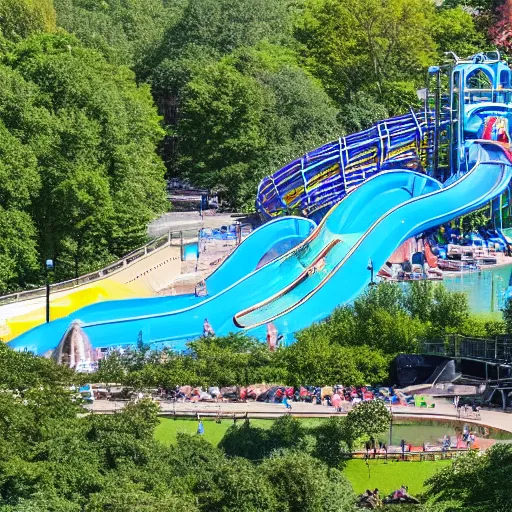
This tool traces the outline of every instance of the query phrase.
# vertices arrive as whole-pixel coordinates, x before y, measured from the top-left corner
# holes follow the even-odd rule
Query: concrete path
[[[219,413],[223,416],[242,416],[246,414],[252,418],[275,418],[286,414],[285,406],[281,404],[270,404],[258,402],[237,403],[225,402],[174,403],[163,400],[160,404],[162,415],[193,416],[200,414],[204,416],[215,416]],[[435,399],[435,408],[421,408],[401,406],[392,406],[393,417],[402,418],[418,418],[437,420],[459,420],[465,422],[472,423],[512,432],[512,414],[500,411],[482,410],[480,420],[469,418],[458,418],[457,413],[452,404],[445,400]],[[299,417],[327,417],[340,415],[333,407],[304,403],[293,403],[292,415]],[[91,410],[97,413],[113,413],[122,409],[127,402],[117,401],[96,400]]]

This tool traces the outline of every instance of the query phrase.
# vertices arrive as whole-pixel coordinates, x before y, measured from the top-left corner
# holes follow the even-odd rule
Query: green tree
[[[166,208],[163,177],[165,168],[154,150],[163,133],[147,86],[136,86],[133,74],[125,68],[110,65],[94,51],[83,49],[73,37],[61,34],[35,36],[13,46],[0,68],[3,86],[0,96],[0,128],[3,132],[0,154],[4,156],[0,169],[0,176],[9,176],[0,187],[0,206],[29,213],[36,228],[39,260],[54,259],[56,263],[56,278],[67,278],[85,272],[127,252],[146,241],[146,223]],[[23,283],[33,274],[33,255],[17,275],[10,278]],[[22,224],[27,255],[32,238],[29,222]],[[6,242],[11,248],[0,253],[13,253],[12,244]],[[21,225],[23,216],[18,216],[17,223]]]
[[[427,490],[426,495],[429,500],[425,509],[435,511],[440,510],[477,512],[506,512],[512,508],[512,500],[507,488],[500,484],[506,481],[512,468],[512,449],[510,445],[499,444],[486,451],[484,455],[474,452],[468,454],[458,459],[451,465],[445,468],[427,481]]]
[[[371,438],[375,439],[381,434],[388,430],[391,417],[390,412],[382,401],[376,400],[374,401],[365,401],[359,404],[348,413],[346,420],[346,439],[349,446],[352,449],[355,442],[359,439]]]
[[[28,389],[39,386],[51,386],[55,384],[68,384],[72,382],[73,376],[73,372],[68,368],[58,365],[52,360],[35,356],[29,352],[18,352],[11,349],[4,343],[0,343],[0,388],[5,389]]]
[[[228,187],[227,195],[231,202],[240,205],[239,193],[244,199],[254,191],[243,188],[247,182],[254,187],[259,177],[249,163],[264,149],[266,142],[263,121],[265,106],[268,100],[255,80],[242,74],[226,63],[220,63],[206,68],[202,74],[195,77],[185,86],[182,119],[180,123],[181,144],[184,149],[181,155],[181,166],[193,183],[210,188],[222,185]]]
[[[349,101],[342,102],[340,109],[340,119],[344,128],[347,133],[356,133],[371,127],[372,124],[383,119],[390,117],[388,109],[373,95],[365,91],[357,91]]]
[[[240,50],[232,57],[227,57],[196,72],[182,91],[181,121],[178,126],[181,151],[179,168],[192,182],[204,187],[220,189],[226,199],[236,206],[252,204],[258,181],[291,159],[339,134],[337,111],[316,80],[299,67],[293,54],[268,45],[261,45],[258,49]]]
[[[229,457],[241,457],[253,461],[259,461],[269,455],[270,451],[271,442],[268,430],[254,426],[249,421],[245,421],[239,424],[233,424],[227,431],[219,444],[219,448],[223,449]]]
[[[190,0],[187,5],[178,23],[171,27],[164,39],[162,53],[173,53],[190,43],[214,49],[225,54],[241,47],[253,46],[263,40],[280,43],[291,41],[291,27],[290,6],[294,3],[288,0],[241,0],[234,4],[228,0]]]
[[[20,285],[24,286],[32,282],[37,282],[39,265],[38,258],[36,230],[31,218],[27,213],[15,210],[4,210],[0,205],[0,292],[4,292],[17,289]]]
[[[434,287],[433,299],[434,303],[432,308],[431,319],[434,326],[444,330],[458,331],[469,316],[469,308],[467,295],[461,292],[449,292],[443,285]]]
[[[263,462],[260,469],[266,474],[277,494],[278,501],[281,505],[282,510],[297,512],[328,512],[333,511],[346,512],[355,510],[355,498],[350,484],[338,470],[329,468],[323,463],[310,455],[296,451],[277,453]]]
[[[88,0],[54,0],[58,24],[70,32],[76,35],[85,46],[101,51],[111,63],[130,65],[136,72],[138,76],[147,76],[151,65],[158,52],[158,48],[164,36],[165,31],[178,21],[185,4],[184,1],[176,0],[170,3],[160,0],[130,0],[129,2],[116,0],[108,0],[101,2],[92,2]]]
[[[341,103],[350,102],[353,94],[364,89],[376,92],[379,96],[386,93],[386,83],[419,79],[421,75],[420,70],[426,67],[432,59],[435,47],[429,31],[434,11],[432,3],[415,0],[392,0],[384,3],[378,0],[362,3],[356,0],[343,1],[337,0],[312,0],[307,3],[305,14],[297,25],[297,37],[304,44],[307,62],[322,81],[329,93]],[[333,37],[333,34],[343,34],[343,37]]]
[[[345,418],[335,417],[331,417],[314,429],[313,434],[316,441],[314,456],[324,462],[330,467],[341,469],[349,456],[349,450],[346,440],[350,438],[350,433],[347,429],[347,424]]]
[[[478,31],[475,25],[475,22],[471,14],[464,10],[462,6],[458,6],[450,9],[446,8],[439,9],[434,18],[432,30],[433,37],[437,45],[440,56],[441,58],[444,52],[452,51],[456,53],[459,57],[464,58],[474,54],[482,50],[486,44],[484,34]]]
[[[17,41],[35,33],[39,33],[49,31],[55,31],[56,27],[56,16],[52,0],[0,0],[0,33],[10,40]]]
[[[507,300],[505,307],[503,311],[503,319],[505,323],[506,332],[510,334],[511,332],[512,334],[512,302],[511,300]]]

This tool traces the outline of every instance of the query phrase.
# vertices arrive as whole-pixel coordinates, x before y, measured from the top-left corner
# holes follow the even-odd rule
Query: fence
[[[468,337],[455,334],[448,336],[443,340],[424,342],[420,349],[421,353],[432,355],[437,355],[456,358],[469,358],[500,362],[512,362],[512,339],[506,335],[502,335],[496,336],[492,339],[473,337]]]
[[[135,262],[152,252],[168,245],[175,245],[179,243],[183,243],[183,240],[192,235],[187,233],[184,235],[180,232],[176,233],[170,232],[165,235],[154,239],[142,247],[131,252],[119,260],[100,270],[69,280],[57,283],[50,284],[51,293],[70,289],[85,284],[102,279]],[[32,290],[21,291],[0,297],[0,306],[15,302],[24,301],[46,296],[46,287],[40,287]],[[195,229],[195,237],[198,238],[198,231]]]
[[[451,449],[444,451],[440,448],[434,450],[422,451],[406,452],[402,454],[401,452],[378,452],[374,454],[371,449],[368,453],[364,452],[354,452],[350,454],[350,458],[369,460],[373,459],[391,461],[407,461],[411,462],[414,461],[418,462],[427,461],[448,460],[457,458],[462,455],[468,453],[469,449]]]

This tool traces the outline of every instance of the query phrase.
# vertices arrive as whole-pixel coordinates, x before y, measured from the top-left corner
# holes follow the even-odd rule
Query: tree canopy
[[[463,56],[486,47],[504,22],[506,6],[485,0],[472,2],[404,0],[373,1],[365,4],[355,0],[245,0],[234,3],[223,0],[37,0],[0,0],[0,71],[3,87],[0,93],[0,234],[0,293],[42,281],[41,264],[48,258],[56,259],[57,278],[67,278],[98,267],[145,242],[145,223],[166,210],[163,176],[187,178],[193,185],[216,190],[224,201],[239,209],[252,210],[258,181],[305,152],[345,134],[362,130],[376,121],[418,106],[416,90],[423,85],[425,67],[444,58],[442,53],[450,49]],[[22,243],[13,233],[22,233]]]
[[[2,243],[5,247],[0,256],[13,261],[15,270],[7,271],[1,282],[4,290],[37,277],[37,260],[55,259],[57,278],[86,272],[101,261],[107,261],[144,242],[147,222],[165,209],[163,165],[155,150],[162,133],[148,86],[136,86],[132,71],[109,64],[98,53],[83,48],[73,36],[61,34],[44,34],[31,37],[11,46],[0,63],[3,87],[0,96],[1,161],[0,166],[0,207],[6,210],[24,237],[5,237]],[[7,235],[9,226],[2,218],[1,226]]]

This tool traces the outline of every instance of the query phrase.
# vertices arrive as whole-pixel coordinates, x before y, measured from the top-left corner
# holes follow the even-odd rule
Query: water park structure
[[[138,340],[183,351],[187,341],[203,335],[243,332],[264,340],[270,337],[292,342],[294,333],[312,323],[323,320],[338,306],[352,301],[373,280],[373,275],[405,240],[496,201],[499,206],[493,210],[500,216],[499,198],[508,189],[512,171],[509,128],[512,112],[512,73],[497,51],[479,54],[463,60],[453,55],[453,62],[429,68],[423,110],[380,122],[368,130],[339,139],[306,154],[265,179],[259,185],[256,201],[258,212],[268,222],[251,234],[199,288],[197,293],[183,296],[118,300],[89,305],[60,319],[31,329],[9,342],[13,348],[47,355],[63,344],[74,346],[73,353],[93,353],[75,348],[86,344],[98,350],[110,347],[134,345]]]

